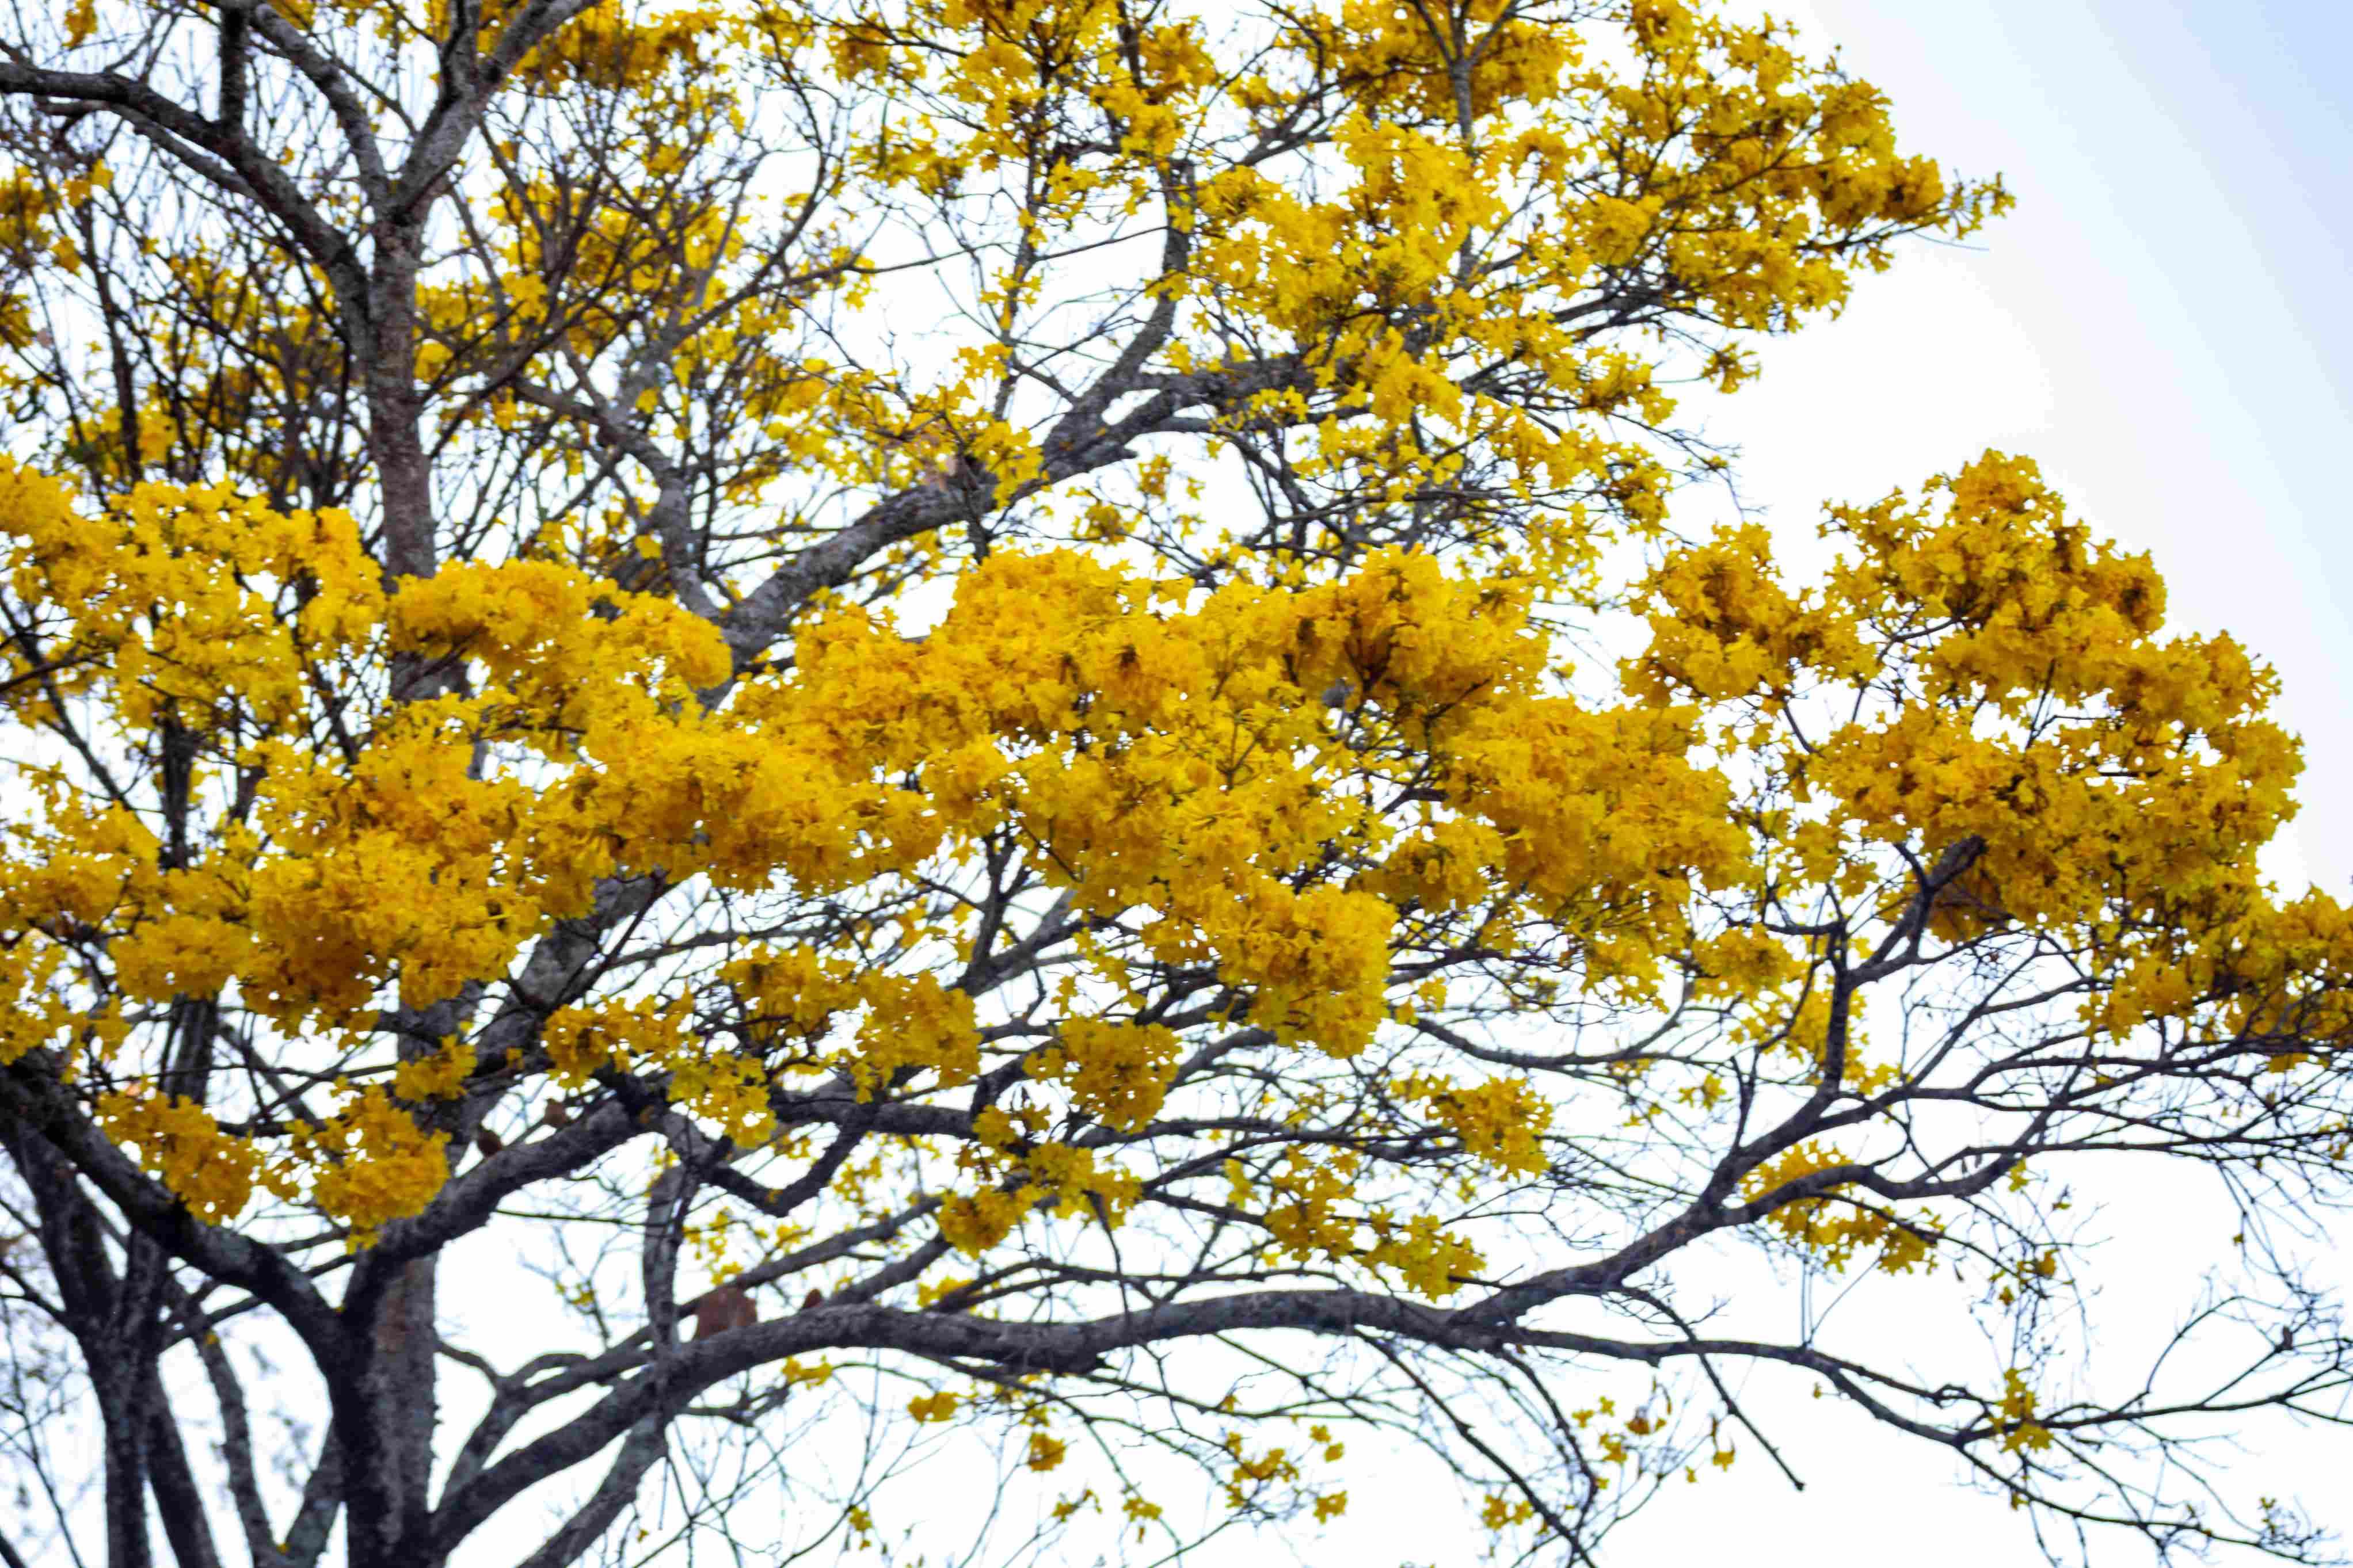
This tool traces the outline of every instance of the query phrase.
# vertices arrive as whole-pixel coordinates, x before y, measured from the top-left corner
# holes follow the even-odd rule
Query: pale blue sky
[[[2126,5],[2109,0],[2098,8],[2106,31],[2153,100],[2180,127],[2263,259],[2270,285],[2300,330],[2342,411],[2353,403],[2353,303],[2346,286],[2353,263],[2353,78],[2346,68],[2353,50],[2353,7],[2340,0],[2255,5],[2183,0]]]

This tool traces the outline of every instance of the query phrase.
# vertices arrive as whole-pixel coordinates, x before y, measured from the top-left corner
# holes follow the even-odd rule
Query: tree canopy
[[[763,1561],[896,1542],[953,1454],[995,1453],[985,1546],[1006,1560],[1159,1559],[1229,1527],[1313,1528],[1371,1487],[1347,1443],[1419,1443],[1505,1554],[1579,1563],[1631,1508],[1704,1496],[1716,1466],[1780,1462],[1783,1400],[1841,1401],[2029,1510],[2054,1553],[2121,1532],[2312,1560],[2327,1543],[2290,1505],[2200,1469],[2199,1443],[2262,1410],[2338,1418],[2353,1358],[2294,1232],[2347,1194],[2353,924],[2339,901],[2271,887],[2255,858],[2293,809],[2297,745],[2264,714],[2275,678],[2229,637],[2167,635],[2158,574],[2074,518],[2026,458],[1966,454],[1913,491],[1829,510],[1819,542],[1678,522],[1678,495],[1734,472],[1677,400],[1752,380],[1757,340],[1823,319],[1918,239],[1973,235],[2009,198],[1899,146],[1885,98],[1784,26],[1688,0],[82,0],[0,23],[0,616],[6,849],[0,860],[0,1296],[13,1464],[47,1494],[0,1545],[124,1568],[652,1560],[712,1545]],[[2210,1173],[2247,1219],[2167,1357],[2096,1364],[2089,1196],[2151,1163]],[[1818,1313],[1742,1314],[1710,1282],[1747,1257],[1778,1293],[1841,1276],[1920,1325],[1901,1365],[1858,1353]]]

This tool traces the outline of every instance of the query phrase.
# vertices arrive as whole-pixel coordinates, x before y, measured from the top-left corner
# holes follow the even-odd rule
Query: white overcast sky
[[[2353,751],[2341,698],[2353,661],[2353,0],[1772,0],[1769,10],[1842,49],[1848,68],[1890,93],[1905,142],[1968,174],[2003,174],[2019,207],[1968,247],[1912,252],[1890,275],[1865,280],[1843,318],[1766,350],[1763,380],[1709,412],[1711,432],[1742,446],[1743,500],[1788,532],[1809,531],[1824,500],[1867,500],[1953,468],[1988,447],[2034,456],[2093,526],[2152,555],[2168,583],[2175,627],[2232,633],[2284,679],[2284,721],[2305,739],[2304,814],[2268,866],[2280,881],[2353,896],[2353,815],[2341,804]],[[1778,1434],[1809,1488],[1798,1495],[1754,1458],[1688,1491],[1679,1486],[1611,1542],[1614,1561],[1975,1568],[2037,1560],[2004,1501],[1956,1489],[1953,1463],[1804,1401]],[[2227,1249],[2230,1221],[2197,1194],[2172,1188],[2116,1195],[2103,1263],[2102,1337],[2117,1350],[2168,1326],[2196,1285],[2198,1260]],[[1301,1550],[1305,1560],[1472,1563],[1478,1551],[1451,1514],[1359,1484],[1346,1530]],[[2245,1430],[2237,1472],[2305,1499],[2320,1519],[2353,1537],[2353,1433],[2279,1426]],[[2145,1563],[2147,1550],[2112,1538],[2094,1562]],[[1903,1356],[1901,1316],[1883,1342]]]

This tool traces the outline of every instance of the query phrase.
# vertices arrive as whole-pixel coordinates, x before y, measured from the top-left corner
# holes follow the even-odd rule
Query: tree
[[[714,1533],[755,1555],[871,1541],[944,1430],[999,1445],[1004,1528],[1074,1552],[1089,1531],[1154,1557],[1206,1531],[1344,1509],[1349,1433],[1409,1436],[1465,1479],[1502,1547],[1575,1563],[1644,1498],[1773,1445],[1778,1400],[1808,1388],[1949,1454],[2066,1549],[2102,1527],[2310,1560],[2326,1542],[2284,1504],[2207,1491],[2197,1444],[2260,1410],[2338,1419],[2353,1360],[2293,1231],[2347,1194],[2350,925],[2338,902],[2272,889],[2254,858],[2293,808],[2295,744],[2263,715],[2275,680],[2227,637],[2164,637],[2158,576],[2074,521],[2027,460],[1989,453],[1911,494],[1829,511],[1820,571],[1783,571],[1764,529],[1679,530],[1670,500],[1729,465],[1675,414],[1679,385],[1748,380],[1751,342],[1831,313],[1910,236],[1968,236],[2007,197],[1897,149],[1883,98],[1788,36],[1680,0],[1362,0],[1189,10],[1152,1],[79,0],[5,38],[5,660],[10,841],[0,876],[0,1108],[12,1441],[51,1519],[123,1568],[198,1565],[617,1560]],[[2121,1379],[2080,1357],[2094,1304],[2081,1192],[2150,1165],[2211,1172],[2247,1219],[2172,1358]],[[1707,1270],[1754,1255],[1925,1323],[1910,1367],[1859,1359],[1831,1328],[1718,1314]],[[519,1361],[477,1333],[519,1296],[546,1302]],[[81,1419],[102,1458],[85,1498],[58,1435]]]

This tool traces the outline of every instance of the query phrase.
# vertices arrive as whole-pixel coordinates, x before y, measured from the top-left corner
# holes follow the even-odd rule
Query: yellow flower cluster
[[[419,1213],[446,1181],[448,1169],[446,1132],[426,1132],[381,1087],[373,1085],[348,1098],[342,1110],[320,1125],[297,1124],[289,1145],[294,1159],[311,1172],[311,1200],[320,1211],[349,1226],[351,1246],[364,1247],[386,1223]]]
[[[1159,1026],[1124,1026],[1098,1019],[1071,1018],[1061,1023],[1057,1044],[1030,1057],[1025,1065],[1031,1079],[1040,1081],[1067,1081],[1073,1102],[1087,1114],[1110,1126],[1130,1132],[1145,1127],[1157,1115],[1176,1067],[1180,1045],[1175,1033]]]
[[[2293,741],[2263,714],[2276,682],[2227,637],[2160,637],[2163,589],[2147,562],[2097,544],[2025,460],[1989,453],[1913,500],[1899,495],[1871,507],[1834,509],[1828,531],[1844,552],[1819,591],[1795,595],[1779,587],[1765,540],[1744,531],[1674,554],[1651,582],[1651,647],[1629,670],[1630,684],[1661,700],[1683,693],[1769,719],[1801,693],[1848,692],[1849,716],[1817,737],[1748,731],[1789,809],[1775,808],[1769,854],[1805,881],[1838,885],[1876,843],[1908,843],[1934,857],[1973,838],[1983,843],[1964,888],[1938,907],[1936,927],[1947,934],[2005,921],[2055,924],[2200,910],[2234,915],[2254,894],[2253,851],[2285,820],[2298,763]]]
[[[1926,1215],[1896,1216],[1883,1205],[1842,1194],[1842,1184],[1820,1194],[1779,1203],[1767,1215],[1767,1223],[1793,1244],[1815,1255],[1828,1268],[1842,1272],[1861,1251],[1869,1250],[1880,1268],[1901,1274],[1926,1264],[1941,1228]],[[1752,1201],[1773,1196],[1786,1183],[1850,1164],[1849,1158],[1826,1142],[1809,1141],[1755,1168],[1743,1179],[1742,1194]]]
[[[1668,553],[1647,582],[1652,640],[1619,706],[1591,707],[1548,686],[1535,577],[1381,549],[1345,573],[1197,589],[1068,551],[1001,551],[965,573],[929,635],[903,637],[876,612],[835,605],[809,620],[789,668],[729,681],[733,661],[708,622],[542,560],[459,565],[386,596],[347,521],[152,486],[102,510],[10,467],[7,574],[70,658],[10,687],[25,721],[60,700],[101,703],[126,732],[194,736],[206,831],[178,862],[134,813],[90,805],[53,771],[25,770],[42,812],[15,827],[0,894],[12,929],[45,934],[7,950],[8,1054],[65,1044],[109,1058],[126,1038],[121,1009],[75,1010],[61,964],[78,933],[107,933],[118,994],[133,1005],[224,993],[285,1027],[361,1028],[389,998],[422,1006],[488,980],[615,874],[816,897],[952,865],[990,837],[1023,847],[1050,887],[1122,936],[1079,945],[1096,1006],[1061,992],[1065,1013],[940,1213],[941,1232],[968,1254],[999,1244],[1032,1210],[1114,1223],[1136,1202],[1138,1177],[1091,1147],[1043,1139],[1049,1100],[1116,1133],[1142,1133],[1164,1112],[1183,1037],[1102,1010],[1144,964],[1206,967],[1227,991],[1220,1016],[1333,1058],[1359,1054],[1399,1007],[1394,951],[1410,923],[1438,921],[1502,948],[1537,929],[1584,985],[1654,997],[1671,973],[1743,1010],[1734,1038],[1790,1055],[1817,1080],[1828,1060],[1826,999],[1783,941],[1713,924],[1695,894],[1736,895],[1767,876],[1871,887],[1877,845],[1982,846],[1935,922],[1947,934],[2020,921],[2093,929],[2107,983],[2086,1014],[2110,1031],[2202,1006],[2203,1027],[2249,1027],[2353,959],[2353,921],[2325,898],[2277,910],[2258,897],[2250,854],[2285,815],[2294,747],[2261,715],[2272,681],[2225,639],[2159,638],[2160,587],[2144,562],[2098,548],[2022,461],[1989,456],[1930,491],[1834,514],[1841,563],[1810,594],[1783,588],[1760,538],[1739,533]],[[929,960],[879,965],[852,947],[774,946],[729,952],[700,994],[594,998],[554,1013],[542,1040],[564,1084],[612,1069],[660,1073],[674,1101],[742,1145],[767,1142],[780,1074],[847,1072],[863,1097],[970,1083],[984,1066],[976,1003]],[[119,1099],[111,1122],[201,1214],[234,1215],[266,1167],[363,1237],[430,1201],[448,1162],[406,1109],[463,1094],[477,1064],[460,1039],[366,1086],[271,1156],[185,1106]],[[1258,1211],[1279,1249],[1384,1270],[1433,1296],[1477,1269],[1476,1252],[1434,1216],[1363,1206],[1345,1156],[1285,1165]],[[1428,1078],[1403,1097],[1499,1176],[1540,1172],[1555,1108],[1525,1081]],[[1850,1201],[1822,1196],[1777,1211],[1773,1223],[1838,1266],[1866,1247],[1897,1268],[1926,1255],[1919,1235]],[[458,673],[445,695],[372,709],[343,700],[353,669],[397,658]],[[1820,689],[1880,695],[1819,737],[1773,740],[1767,727]],[[2210,918],[2196,939],[2122,941],[2115,921],[2197,907]],[[1752,1196],[1832,1159],[1806,1146],[1750,1176]],[[1867,1094],[1894,1080],[1849,1039],[1841,1084]],[[1717,732],[1761,763],[1745,775],[1694,760]],[[719,995],[739,1046],[715,1047],[706,1010]]]
[[[2039,1398],[2020,1370],[2013,1368],[2004,1372],[2004,1392],[2000,1405],[2000,1419],[1998,1424],[2002,1448],[2011,1452],[2038,1452],[2051,1447],[2054,1439],[2049,1428],[2035,1418]]]
[[[56,481],[0,457],[0,511],[10,543],[0,568],[16,598],[54,618],[31,629],[56,637],[41,679],[33,679],[21,644],[0,651],[0,690],[21,718],[37,721],[59,700],[102,684],[112,710],[126,728],[143,731],[164,721],[204,734],[234,721],[266,733],[293,723],[306,702],[304,672],[359,652],[376,633],[384,604],[377,567],[363,549],[353,520],[339,511],[280,513],[228,489],[142,486],[94,516]]]
[[[216,1224],[234,1221],[248,1204],[259,1173],[260,1157],[249,1142],[223,1133],[215,1117],[202,1106],[182,1097],[116,1091],[101,1098],[97,1107],[98,1122],[113,1142],[136,1151],[142,1167],[160,1177],[199,1219]]]
[[[1432,1121],[1457,1136],[1465,1152],[1502,1171],[1525,1175],[1542,1173],[1547,1163],[1541,1140],[1552,1122],[1554,1109],[1523,1079],[1495,1079],[1476,1086],[1458,1087],[1444,1079],[1415,1078],[1398,1084],[1397,1093],[1428,1104]]]

